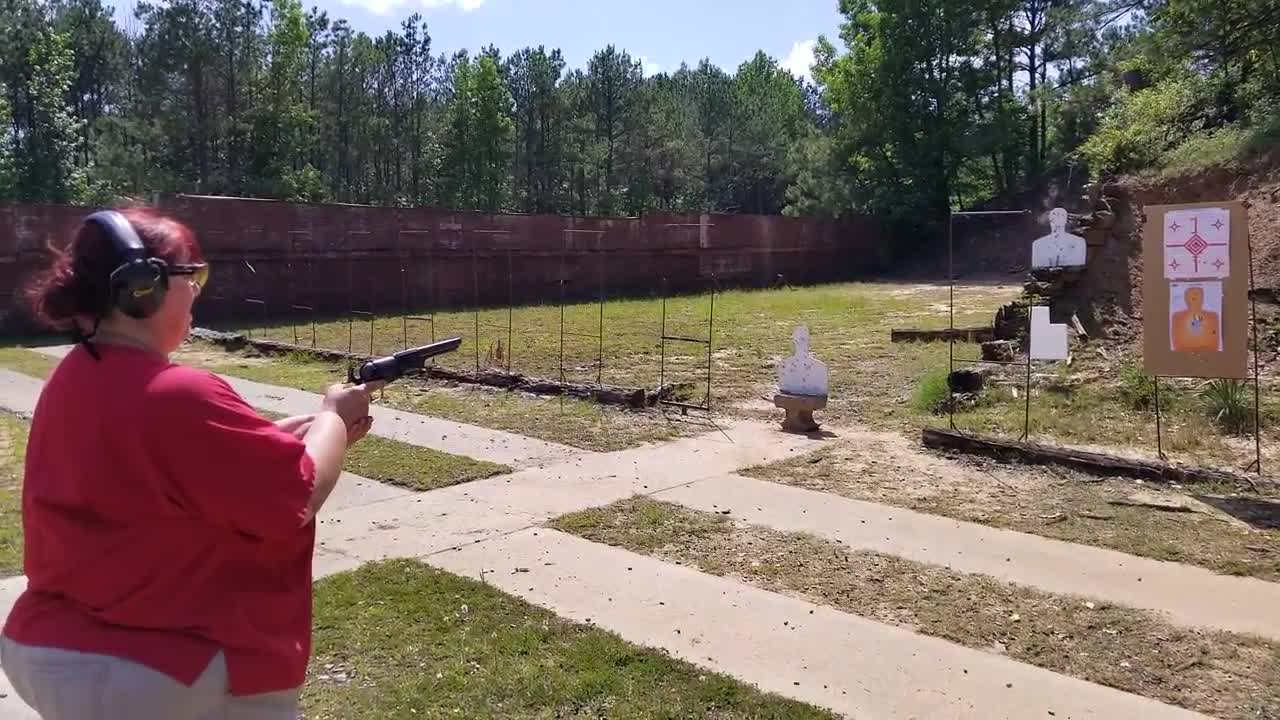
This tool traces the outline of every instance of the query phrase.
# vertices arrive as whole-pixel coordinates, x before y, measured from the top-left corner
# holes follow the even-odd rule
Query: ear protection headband
[[[109,279],[110,304],[131,317],[142,319],[153,315],[162,303],[169,286],[169,277],[167,265],[162,259],[148,257],[148,252],[128,220],[119,212],[108,210],[94,213],[88,216],[84,222],[97,225],[110,242],[119,260]]]

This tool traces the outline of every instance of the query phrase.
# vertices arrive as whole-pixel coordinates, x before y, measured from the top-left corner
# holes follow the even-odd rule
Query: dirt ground
[[[843,436],[814,455],[747,470],[742,474],[781,483],[1062,540],[1108,548],[1141,556],[1202,566],[1223,574],[1248,575],[1271,581],[1280,580],[1280,504],[1275,499],[1236,492],[1234,488],[1163,486],[1120,478],[1103,479],[1049,466],[1008,465],[961,455],[951,457],[923,450],[917,442],[893,433],[860,432]]]
[[[1047,593],[977,575],[967,575],[878,553],[850,550],[832,541],[745,524],[723,517],[645,498],[633,498],[602,508],[566,515],[553,522],[553,526],[593,541],[619,546],[805,599],[1069,675],[1231,720],[1280,717],[1280,645],[1237,634],[1175,627],[1146,612],[1070,596]]]

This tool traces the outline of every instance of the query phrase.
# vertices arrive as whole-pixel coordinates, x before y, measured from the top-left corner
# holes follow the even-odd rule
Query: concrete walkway
[[[1159,612],[1175,624],[1250,633],[1280,641],[1280,585],[1254,578],[1219,575],[1199,567],[1149,559],[1086,545],[1075,544],[822,493],[728,474],[657,493],[654,498],[709,512],[726,512],[740,520],[785,531],[807,533],[839,542],[853,549],[865,549],[1062,594],[1083,596],[1116,604]]]
[[[29,417],[33,414],[43,384],[41,380],[0,367],[0,408],[25,416]]]
[[[39,716],[17,696],[6,676],[0,671],[0,716],[6,720],[40,720]],[[0,580],[0,606],[6,618],[17,598],[26,586],[26,577],[19,576]],[[8,378],[0,377],[0,385]]]
[[[1204,716],[1014,661],[743,584],[546,529],[528,529],[490,541],[425,559],[429,564],[478,579],[577,621],[601,626],[636,644],[665,649],[678,658],[727,673],[767,690],[863,719],[911,718],[960,719],[1112,718],[1116,720],[1187,720]]]
[[[324,513],[317,532],[320,546],[362,561],[401,557],[418,557],[483,541],[539,524],[561,514],[606,504],[638,494],[652,493],[757,464],[782,460],[821,445],[821,441],[773,432],[770,426],[744,421],[724,426],[723,431],[675,441],[658,448],[640,448],[613,453],[583,456],[566,463],[539,469],[530,469],[397,499]]]
[[[502,464],[517,468],[541,466],[566,460],[589,452],[584,450],[501,431],[401,411],[374,404],[371,413],[375,420],[371,434],[449,453]],[[290,415],[299,415],[314,412],[320,407],[321,395],[309,392],[260,383],[220,374],[248,402],[259,409]],[[64,357],[73,346],[64,345],[35,348],[37,352],[56,358]]]

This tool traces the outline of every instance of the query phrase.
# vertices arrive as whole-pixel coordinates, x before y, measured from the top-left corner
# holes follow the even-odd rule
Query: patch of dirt
[[[810,456],[746,470],[745,475],[775,482],[1061,540],[1107,548],[1145,557],[1197,565],[1223,574],[1252,576],[1271,581],[1280,581],[1280,530],[1251,526],[1221,509],[1224,503],[1190,502],[1193,512],[1172,512],[1139,505],[1118,505],[1141,491],[1147,500],[1162,499],[1171,504],[1186,504],[1190,496],[1222,497],[1239,501],[1262,499],[1236,493],[1234,488],[1180,488],[1120,479],[1101,479],[1050,466],[1014,466],[962,455],[951,457],[923,451],[913,442],[889,433],[845,433],[838,441]]]
[[[1275,717],[1280,708],[1280,644],[1226,632],[1181,628],[1165,623],[1155,614],[1076,597],[1047,593],[977,575],[964,574],[879,553],[850,550],[834,542],[795,533],[785,533],[646,498],[635,498],[558,519],[555,526],[594,541],[624,547],[717,575],[736,578],[772,591],[796,596],[980,650],[1007,655],[1022,662],[1227,719]],[[802,618],[779,618],[785,623],[804,623]]]

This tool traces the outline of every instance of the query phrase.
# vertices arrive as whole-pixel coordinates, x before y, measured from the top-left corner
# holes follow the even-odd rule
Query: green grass
[[[919,412],[939,412],[944,408],[949,395],[947,373],[945,369],[929,370],[917,383],[912,402],[914,409]]]
[[[813,352],[827,363],[833,395],[827,418],[861,418],[867,399],[877,403],[873,420],[905,425],[918,423],[919,415],[910,408],[910,383],[926,371],[946,366],[947,346],[939,343],[891,344],[890,331],[896,327],[945,328],[948,322],[946,285],[910,285],[883,283],[840,283],[802,288],[729,291],[716,296],[713,348],[712,406],[720,413],[735,413],[772,395],[776,382],[776,361],[792,353],[792,332],[799,323],[810,328]],[[661,351],[663,304],[654,298],[611,301],[604,306],[604,383],[655,388],[659,381],[689,383],[688,396],[700,401],[706,394],[706,346],[667,342],[665,361]],[[514,337],[510,361],[513,370],[530,376],[559,378],[560,317],[558,305],[516,307],[512,313]],[[461,350],[437,359],[440,366],[473,370],[476,352],[475,317],[470,311],[435,315],[435,338],[463,335]],[[1016,288],[963,287],[956,290],[956,324],[989,324],[997,307],[1016,295]],[[709,296],[672,298],[666,305],[667,334],[694,338],[708,337]],[[370,346],[370,323],[337,321],[317,325],[318,347],[367,353]],[[596,341],[566,336],[566,379],[581,382],[595,382]],[[499,340],[506,344],[506,331],[507,311],[503,309],[480,312],[481,331],[478,346],[481,365]],[[373,349],[378,354],[401,350],[405,341],[400,316],[379,317],[373,325]],[[598,330],[599,305],[581,304],[566,308],[566,331],[591,334]],[[559,422],[558,400],[553,414],[519,411],[528,416],[503,429],[538,429],[537,421]],[[286,324],[253,329],[253,336],[292,343],[294,329]],[[430,341],[430,325],[409,323],[409,344]],[[473,408],[462,408],[478,424],[501,421]],[[309,346],[311,329],[299,327],[299,339]],[[957,351],[976,356],[977,346],[957,346]],[[430,410],[449,413],[455,410],[443,402]]]
[[[864,355],[898,354],[889,342],[889,329],[901,326],[946,328],[946,285],[918,289],[893,284],[843,283],[793,289],[729,291],[716,296],[713,340],[713,400],[733,401],[751,396],[775,381],[775,360],[791,353],[793,327],[804,323],[811,331],[814,352],[820,357],[842,357],[853,349]],[[607,302],[604,311],[603,382],[616,385],[655,387],[659,380],[692,383],[695,398],[705,394],[706,346],[668,342],[664,364],[659,340],[664,305],[657,299],[632,299]],[[557,305],[516,307],[512,312],[513,338],[510,359],[513,370],[533,377],[559,377],[560,317]],[[462,348],[437,360],[439,366],[474,370],[477,345],[473,312],[436,313],[435,338],[462,335]],[[707,338],[710,297],[705,296],[673,298],[666,303],[666,332],[677,337]],[[370,346],[370,323],[337,321],[317,325],[318,347],[367,353]],[[977,288],[957,292],[957,324],[987,323],[1007,293]],[[571,381],[594,382],[597,348],[594,339],[566,337],[566,374]],[[481,311],[478,347],[481,366],[499,341],[506,344],[506,328],[506,309]],[[404,337],[400,316],[385,316],[373,323],[373,348],[377,355],[403,349]],[[599,329],[599,305],[579,304],[566,308],[566,332],[593,334]],[[845,362],[831,364],[832,383],[848,388],[860,368]],[[252,335],[292,343],[293,331],[288,324],[254,329]],[[428,341],[429,324],[409,324],[410,345]],[[925,346],[899,346],[905,356],[916,355]],[[300,328],[300,342],[310,345],[310,333]]]
[[[0,367],[41,379],[45,379],[57,365],[60,360],[35,351],[19,347],[2,347],[0,351]]]
[[[832,398],[820,416],[829,427],[851,424],[912,433],[948,420],[927,408],[938,393],[950,354],[947,343],[890,343],[893,328],[941,329],[948,326],[948,289],[945,284],[841,283],[811,287],[723,292],[715,298],[713,405],[718,415],[775,420],[778,412],[768,401],[776,386],[776,361],[791,352],[794,326],[809,326],[813,351],[828,367]],[[1157,442],[1154,415],[1141,397],[1150,390],[1134,374],[1130,349],[1110,347],[1107,359],[1098,354],[1093,344],[1077,348],[1071,364],[1036,363],[1029,428],[1037,440],[1136,450],[1154,456]],[[571,401],[544,400],[521,394],[455,390],[417,393],[402,387],[387,399],[396,407],[596,450],[611,450],[669,438],[690,430],[653,413],[643,414]],[[662,302],[635,298],[605,304],[604,382],[653,388],[659,378]],[[1207,418],[1192,389],[1165,379],[1161,387],[1164,440],[1175,461],[1210,461],[1242,466],[1249,460]],[[957,427],[1017,438],[1023,431],[1025,404],[1023,368],[1001,368],[976,406],[956,411]],[[514,308],[514,371],[554,379],[559,373],[559,308],[553,305]],[[295,387],[317,390],[344,371],[335,364],[289,362],[287,368],[266,368],[250,357],[218,368],[229,373]],[[990,324],[996,309],[1020,291],[1012,279],[1009,286],[958,285],[955,294],[957,326]],[[690,381],[695,399],[705,392],[705,350],[699,346],[668,344],[664,380]],[[436,314],[436,338],[462,334],[463,349],[440,360],[442,365],[466,369],[474,364],[474,314],[458,312]],[[670,299],[666,309],[669,334],[693,337],[705,336],[709,297]],[[1280,413],[1276,380],[1263,378],[1264,448],[1280,447],[1280,424],[1266,422]],[[594,380],[595,344],[567,339],[571,380]],[[403,347],[403,329],[399,316],[377,319],[373,334],[375,352],[390,352]],[[506,310],[481,312],[480,358],[505,337]],[[584,303],[566,309],[566,327],[572,332],[594,332],[599,306]],[[334,322],[316,327],[319,346],[347,350],[348,323]],[[956,343],[957,368],[981,354],[977,344]],[[355,323],[352,346],[361,351],[369,350],[369,324]],[[429,340],[429,325],[409,323],[409,343]],[[285,325],[268,328],[266,334],[279,341],[293,341],[292,329]],[[928,378],[928,397],[916,397],[919,379]]]
[[[414,445],[370,434],[348,450],[344,467],[346,471],[377,481],[413,490],[427,491],[512,472],[511,467]],[[258,411],[272,420],[278,420],[285,416],[276,412]]]
[[[349,472],[386,483],[422,491],[440,488],[508,473],[513,470],[507,466],[416,446],[386,438],[369,435],[351,448],[346,457],[345,469]]]
[[[0,412],[0,578],[22,574],[23,540],[21,494],[24,461],[30,424],[16,416],[5,412]]]
[[[406,560],[372,563],[316,583],[313,660],[301,703],[308,720],[347,720],[420,718],[515,719],[589,718],[636,719],[714,718],[721,720],[756,718],[833,718],[828,712],[761,692],[731,678],[631,644],[598,628],[572,623],[486,585]]]
[[[652,411],[639,412],[577,400],[533,397],[527,394],[483,388],[451,387],[407,381],[390,384],[383,392],[377,402],[397,409],[524,435],[588,450],[607,452],[670,439],[682,433],[705,429],[667,421],[662,414]],[[317,392],[346,375],[344,363],[310,359],[300,353],[285,357],[263,358],[223,352],[204,346],[176,355],[175,359],[225,374],[265,383]]]

